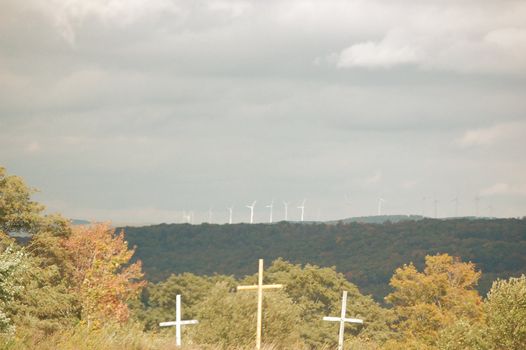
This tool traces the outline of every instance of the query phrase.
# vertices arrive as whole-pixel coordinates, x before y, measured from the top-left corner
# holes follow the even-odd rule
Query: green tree
[[[36,190],[27,186],[21,177],[7,174],[5,168],[0,166],[0,230],[6,233],[15,232],[33,232],[38,229],[40,223],[42,218],[40,214],[43,210],[44,206],[31,200],[31,196]]]
[[[80,312],[79,301],[70,284],[71,280],[64,278],[58,265],[47,265],[46,260],[31,254],[26,254],[25,267],[19,274],[18,282],[22,288],[16,295],[14,299],[7,305],[6,309],[17,326],[32,330],[33,337],[45,337],[60,329],[71,325],[79,320]]]
[[[176,294],[182,295],[184,317],[189,318],[195,318],[200,305],[215,286],[217,282],[225,282],[231,290],[236,287],[236,280],[232,277],[219,275],[213,276],[199,276],[189,273],[184,273],[177,275],[172,275],[164,281],[155,284],[151,284],[146,287],[143,293],[142,300],[143,304],[142,308],[134,307],[138,317],[145,325],[146,329],[157,329],[159,322],[175,318],[176,302]]]
[[[233,292],[228,282],[218,282],[209,292],[207,296],[197,309],[196,316],[200,322],[196,327],[187,327],[194,341],[203,344],[211,344],[220,345],[225,348],[231,348],[239,346],[249,346],[255,343],[257,299],[257,292]],[[262,342],[266,344],[272,344],[281,349],[289,349],[301,343],[299,330],[301,323],[299,306],[293,303],[284,291],[276,290],[264,292]]]
[[[10,333],[14,331],[11,319],[5,311],[9,303],[13,301],[16,294],[23,288],[19,281],[19,274],[26,268],[25,261],[26,256],[22,250],[15,249],[13,245],[8,247],[0,253],[0,333]]]
[[[488,350],[485,334],[486,336],[486,328],[483,322],[475,322],[464,319],[459,319],[439,332],[439,338],[437,344],[437,348],[440,350],[456,350],[460,349],[467,350]]]
[[[266,272],[265,278],[268,283],[280,283],[285,285],[285,293],[300,307],[302,322],[301,333],[303,341],[312,348],[319,348],[325,344],[335,345],[337,340],[337,332],[338,328],[336,324],[322,321],[323,316],[339,315],[341,310],[341,299],[343,290],[348,291],[347,315],[364,319],[364,325],[346,325],[346,332],[348,336],[355,336],[364,341],[372,341],[380,343],[393,336],[388,324],[392,321],[392,313],[388,310],[382,308],[369,296],[363,296],[355,285],[346,280],[344,275],[337,272],[335,268],[324,268],[308,264],[303,267],[298,264],[292,264],[282,259],[276,259]],[[243,283],[256,283],[256,274],[246,279]]]
[[[489,348],[494,350],[501,349],[513,350],[526,349],[526,276],[522,275],[521,277],[495,281],[488,295],[484,305],[487,317],[487,332]]]
[[[18,268],[16,273],[16,288],[12,289],[15,293],[12,297],[4,300],[2,307],[3,319],[8,316],[12,324],[31,329],[33,335],[40,334],[44,336],[66,324],[71,323],[78,319],[77,302],[76,298],[69,288],[71,281],[71,271],[66,268],[70,259],[63,245],[63,241],[71,232],[69,221],[58,215],[41,216],[44,206],[32,200],[31,195],[36,191],[27,186],[21,177],[6,174],[5,168],[0,167],[0,251],[10,247],[4,254],[4,259],[10,251],[23,257],[20,264],[24,268]],[[21,232],[32,234],[32,238],[28,246],[21,249],[6,233]],[[4,275],[2,281],[11,283],[15,281],[12,277],[4,281]]]

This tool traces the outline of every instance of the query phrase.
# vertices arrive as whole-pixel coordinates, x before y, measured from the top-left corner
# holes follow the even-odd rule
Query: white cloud
[[[484,189],[479,192],[483,196],[488,196],[509,195],[518,195],[522,196],[526,195],[526,185],[510,185],[506,183],[497,183]]]
[[[342,68],[357,67],[364,67],[371,68],[378,67],[389,68],[393,66],[419,62],[422,58],[417,49],[409,44],[395,43],[387,38],[379,42],[373,42],[371,41],[355,44],[344,50],[338,55],[337,66]]]
[[[507,2],[507,6],[500,6],[496,2],[488,1],[475,8],[473,2],[443,2],[439,5],[432,2],[427,2],[418,6],[405,7],[410,3],[398,2],[391,4],[377,0],[377,11],[385,16],[377,24],[363,23],[361,28],[353,28],[348,34],[360,33],[354,43],[348,47],[326,56],[336,56],[335,65],[340,68],[389,68],[406,64],[413,64],[423,70],[446,70],[467,73],[526,73],[526,28],[523,20],[526,16],[526,4],[513,1]],[[372,19],[374,15],[365,10],[364,17]],[[368,36],[364,28],[370,28]]]
[[[489,43],[497,45],[503,48],[510,49],[517,49],[519,48],[524,49],[526,46],[526,28],[501,28],[490,31],[484,38],[484,40]]]
[[[238,17],[244,14],[252,8],[252,4],[246,1],[231,1],[220,0],[216,1],[213,1],[208,4],[208,9],[215,11],[223,11],[228,13],[232,17]]]
[[[36,153],[40,151],[41,150],[41,146],[40,145],[37,141],[32,141],[34,142],[30,142],[26,147],[26,151],[29,153]]]
[[[116,26],[126,26],[146,17],[159,15],[163,13],[180,13],[182,9],[170,0],[92,0],[88,1],[82,0],[52,0],[45,2],[36,2],[36,6],[44,13],[52,18],[64,38],[72,44],[75,40],[76,28],[89,18],[94,18],[106,24],[110,24]]]
[[[475,129],[466,131],[457,141],[458,144],[463,147],[476,146],[486,146],[494,144],[499,141],[504,140],[510,140],[519,137],[523,137],[526,131],[526,123],[514,122],[516,123],[504,123],[495,125],[491,127]]]
[[[382,180],[383,176],[382,172],[381,171],[377,171],[377,172],[370,176],[365,179],[365,183],[369,185],[377,184],[378,183]]]
[[[404,189],[413,189],[418,183],[418,181],[414,180],[407,180],[403,182],[402,181],[401,187]]]

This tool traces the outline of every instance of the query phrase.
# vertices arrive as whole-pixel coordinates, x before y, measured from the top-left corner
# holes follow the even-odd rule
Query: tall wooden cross
[[[258,294],[257,322],[256,337],[256,349],[259,350],[261,349],[261,343],[262,321],[262,311],[263,293],[263,289],[269,289],[282,288],[284,285],[278,284],[263,285],[263,272],[264,266],[263,259],[259,259],[258,281],[258,285],[242,286],[238,286],[236,290],[257,290]]]
[[[350,318],[346,318],[347,291],[343,291],[342,301],[341,316],[339,317],[323,317],[323,321],[331,321],[340,322],[338,347],[338,350],[343,350],[344,336],[344,330],[345,322],[363,324],[363,320],[359,319]]]
[[[170,326],[175,326],[176,328],[176,346],[179,347],[181,346],[181,327],[184,325],[196,324],[199,322],[196,320],[181,320],[181,295],[177,294],[179,295],[176,295],[176,321],[164,322],[159,323],[159,326],[163,327]]]

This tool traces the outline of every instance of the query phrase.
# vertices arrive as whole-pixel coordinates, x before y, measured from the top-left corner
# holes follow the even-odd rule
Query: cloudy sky
[[[227,207],[234,205],[234,221],[247,221],[249,210],[244,206],[256,199],[256,221],[268,220],[268,203],[275,200],[275,220],[283,218],[283,200],[290,202],[289,219],[299,219],[298,205],[306,198],[306,219],[327,219],[377,214],[379,198],[384,198],[383,214],[435,214],[435,199],[438,217],[481,214],[505,217],[526,215],[526,2],[522,0],[386,0],[310,1],[280,0],[253,1],[221,0],[3,0],[0,4],[0,164],[42,191],[37,195],[50,212],[59,211],[70,217],[128,223],[182,222],[184,211],[193,213],[195,222],[206,220],[211,207],[213,222],[227,221]]]

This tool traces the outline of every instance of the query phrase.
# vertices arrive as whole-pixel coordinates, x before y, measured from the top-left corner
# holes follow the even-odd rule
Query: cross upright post
[[[177,294],[179,295],[176,295],[176,321],[163,322],[159,323],[159,327],[174,326],[176,327],[176,346],[179,347],[181,346],[181,328],[183,325],[196,324],[199,322],[196,320],[181,320],[181,295]]]
[[[263,289],[274,289],[284,287],[280,284],[263,285],[263,276],[264,264],[263,259],[259,259],[258,280],[258,285],[242,286],[238,286],[236,290],[257,290],[258,294],[257,322],[256,335],[256,349],[259,350],[261,349],[261,344],[262,322],[262,313],[263,293]]]
[[[363,320],[359,319],[350,318],[346,318],[347,291],[343,291],[342,301],[341,316],[339,317],[323,317],[323,321],[331,321],[340,323],[339,332],[338,346],[338,350],[343,350],[344,336],[344,332],[345,322],[352,323],[363,324]]]

